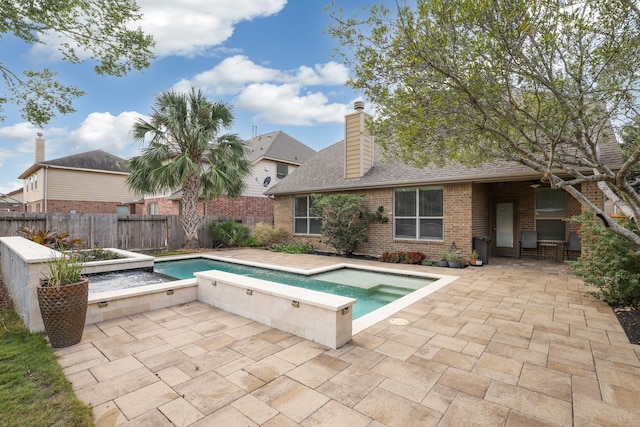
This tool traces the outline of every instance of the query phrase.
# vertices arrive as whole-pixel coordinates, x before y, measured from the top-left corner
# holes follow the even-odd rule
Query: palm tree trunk
[[[185,233],[185,239],[184,248],[191,249],[199,248],[198,237],[198,231],[202,219],[198,211],[198,204],[200,188],[199,183],[199,177],[195,174],[191,174],[187,179],[183,187],[182,204],[182,211],[180,217],[182,227]]]

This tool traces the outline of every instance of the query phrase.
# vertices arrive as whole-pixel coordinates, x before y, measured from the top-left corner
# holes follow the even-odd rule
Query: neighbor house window
[[[321,221],[317,216],[311,212],[311,200],[310,196],[295,196],[294,201],[294,233],[299,234],[320,234]]]
[[[564,241],[566,238],[566,224],[564,220],[567,212],[567,207],[566,193],[563,189],[538,188],[536,191],[536,208],[535,212],[536,218],[536,228],[539,240],[559,240]]]
[[[439,187],[431,188],[407,189],[401,189],[395,190],[394,197],[394,237],[398,239],[433,240],[443,240],[443,189]]]
[[[278,179],[282,179],[288,175],[288,165],[286,164],[281,163],[277,163],[276,167],[277,171],[276,172],[276,176]]]
[[[147,207],[148,212],[146,212],[150,215],[157,215],[158,213],[158,203],[154,203],[149,203]]]
[[[129,213],[129,206],[127,205],[118,205],[116,208],[116,213],[119,215],[128,215]]]

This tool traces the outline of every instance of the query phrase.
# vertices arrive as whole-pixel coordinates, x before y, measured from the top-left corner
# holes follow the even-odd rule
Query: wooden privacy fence
[[[145,252],[177,249],[182,247],[184,243],[184,232],[180,224],[179,217],[174,215],[133,215],[70,213],[28,213],[9,212],[0,214],[0,236],[10,236],[19,235],[18,229],[25,226],[33,230],[49,230],[59,232],[69,232],[71,237],[82,239],[84,247],[114,247],[134,251]],[[212,247],[212,239],[207,225],[213,221],[220,221],[229,219],[211,216],[205,216],[198,234],[200,247],[205,248]],[[251,228],[260,222],[272,223],[272,218],[243,217],[245,218],[230,218]]]

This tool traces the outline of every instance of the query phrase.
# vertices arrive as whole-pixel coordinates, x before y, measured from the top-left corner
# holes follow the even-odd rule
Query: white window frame
[[[147,214],[152,215],[158,215],[158,203],[156,202],[152,202],[147,205]]]
[[[444,188],[441,186],[432,186],[430,187],[408,188],[399,188],[394,190],[393,195],[393,201],[394,205],[393,210],[394,215],[393,226],[393,235],[395,240],[408,240],[431,241],[436,241],[440,242],[444,241]],[[441,201],[442,209],[441,215],[420,215],[420,191],[440,191],[442,199]],[[396,194],[399,192],[411,192],[415,192],[415,211],[413,215],[397,215],[397,201]],[[422,220],[435,220],[441,222],[441,237],[434,236],[420,237],[420,225]],[[406,235],[397,235],[397,229],[398,220],[406,222],[409,220],[414,220],[414,233],[413,237]]]
[[[543,187],[541,188],[537,188],[535,192],[535,222],[539,240],[566,241],[566,220],[568,205],[567,195],[566,190]],[[543,194],[551,192],[559,192],[555,194],[562,194],[562,198],[564,202],[564,209],[562,210],[558,209],[557,212],[552,213],[542,214],[541,209],[538,205],[538,203]],[[562,229],[557,236],[547,236],[541,233],[539,221],[551,221],[558,222]],[[549,210],[549,205],[545,207]]]
[[[276,177],[277,179],[281,179],[285,178],[288,174],[289,165],[284,163],[276,163]],[[285,169],[284,174],[281,173],[280,169],[281,167]]]
[[[297,235],[321,235],[319,228],[317,233],[310,232],[312,224],[315,221],[319,222],[321,227],[321,220],[319,220],[318,216],[312,213],[311,212],[311,204],[312,198],[308,195],[298,195],[294,196],[293,207],[293,233]],[[302,197],[306,198],[306,210],[305,215],[296,216],[297,210],[297,200]],[[302,220],[300,219],[304,219],[306,224],[305,227],[305,231],[301,232],[296,230],[297,220]]]

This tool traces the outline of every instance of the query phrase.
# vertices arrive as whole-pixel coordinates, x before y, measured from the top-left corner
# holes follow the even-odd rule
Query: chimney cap
[[[37,135],[38,137],[42,137],[43,135],[43,133],[42,132],[38,132]]]
[[[355,101],[354,104],[354,110],[364,110],[364,102],[362,101]]]

